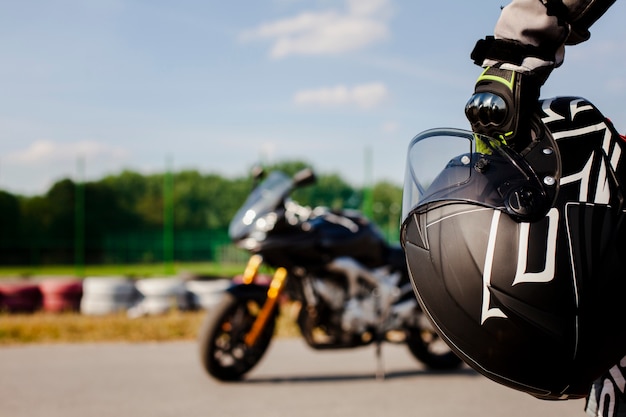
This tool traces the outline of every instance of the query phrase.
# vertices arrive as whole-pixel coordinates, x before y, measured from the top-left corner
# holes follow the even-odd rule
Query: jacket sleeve
[[[494,35],[496,39],[516,41],[526,45],[530,45],[553,52],[554,60],[541,62],[528,62],[525,66],[531,71],[538,67],[557,67],[563,62],[564,54],[564,44],[576,44],[587,40],[590,36],[589,29],[606,11],[616,0],[513,0],[503,9],[494,29]]]

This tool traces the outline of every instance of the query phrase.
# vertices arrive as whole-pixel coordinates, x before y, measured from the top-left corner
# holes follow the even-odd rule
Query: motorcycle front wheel
[[[439,336],[437,333],[431,330],[420,328],[407,329],[407,338],[406,342],[409,349],[413,356],[429,368],[435,370],[449,370],[459,368],[463,362],[447,345]]]
[[[246,335],[250,330],[256,318],[263,306],[264,300],[247,297],[236,297],[229,293],[225,293],[221,301],[209,310],[202,325],[199,335],[200,354],[202,363],[208,374],[221,381],[235,381],[240,379],[260,361],[269,346],[275,329],[277,314],[277,308],[275,308],[253,346],[248,346],[244,340]]]

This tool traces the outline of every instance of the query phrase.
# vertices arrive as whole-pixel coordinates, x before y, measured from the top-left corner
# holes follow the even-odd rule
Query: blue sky
[[[368,178],[402,184],[407,144],[416,133],[434,127],[468,127],[462,111],[480,70],[468,58],[476,40],[490,34],[505,1],[411,0],[174,0],[40,0],[16,1],[0,0],[0,189],[27,195],[43,193],[59,178],[78,178],[78,160],[84,161],[84,178],[91,180],[126,169],[147,173],[163,171],[169,158],[175,170],[192,169],[231,177],[245,175],[249,167],[259,161],[269,163],[295,159],[307,161],[321,173],[337,173],[358,187]],[[619,2],[593,28],[590,42],[567,49],[565,65],[556,71],[543,89],[543,96],[580,95],[590,99],[626,133],[626,2]],[[372,153],[371,165],[366,164],[366,153]]]

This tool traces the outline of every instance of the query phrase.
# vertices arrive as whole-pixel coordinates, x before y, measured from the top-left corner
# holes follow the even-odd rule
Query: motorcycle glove
[[[476,82],[474,93],[466,104],[465,112],[474,132],[488,136],[519,149],[525,146],[530,140],[529,129],[529,120],[537,106],[541,87],[553,68],[555,58],[553,49],[547,48],[540,48],[518,42],[499,39],[490,36],[478,41],[471,54],[474,63],[485,68]]]
[[[529,121],[538,104],[540,84],[533,75],[492,66],[486,68],[477,80],[474,93],[470,98],[465,107],[465,112],[474,132],[497,139],[516,148],[526,146],[530,139],[530,126]]]

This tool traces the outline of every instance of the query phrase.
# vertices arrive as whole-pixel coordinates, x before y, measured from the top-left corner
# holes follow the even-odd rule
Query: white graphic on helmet
[[[602,163],[600,167],[596,184],[595,197],[590,201],[591,197],[590,178],[593,162],[596,156],[595,152],[591,154],[589,159],[582,171],[572,174],[561,179],[561,185],[565,185],[577,181],[581,181],[580,202],[591,202],[602,204],[608,204],[610,196],[607,174],[609,170],[616,171],[619,160],[621,156],[621,149],[612,139],[612,134],[606,123],[603,122],[598,124],[574,130],[553,133],[554,140],[575,138],[584,135],[596,132],[604,131],[603,143],[602,148],[607,158],[602,158]]]
[[[481,326],[488,319],[494,317],[505,318],[507,317],[498,307],[490,307],[490,293],[489,288],[491,285],[491,276],[494,257],[499,220],[502,213],[498,210],[494,210],[490,230],[486,256],[483,272],[483,296],[481,314]]]
[[[527,272],[527,256],[529,249],[530,242],[529,238],[531,223],[524,223],[520,224],[520,230],[517,266],[516,274],[512,285],[523,283],[546,283],[554,280],[556,257],[557,236],[559,215],[557,208],[553,208],[547,213],[548,225],[548,229],[546,247],[546,258],[544,269],[538,272]]]
[[[542,271],[528,272],[527,255],[531,249],[530,230],[533,223],[520,223],[517,266],[516,274],[512,285],[524,283],[549,283],[555,278],[555,264],[559,217],[559,213],[556,208],[552,208],[545,217],[548,221],[548,231],[544,247],[545,253],[545,263]],[[490,306],[490,291],[492,271],[499,223],[502,212],[496,209],[493,213],[483,273],[483,297],[481,313],[481,325],[488,319],[496,317],[507,318],[506,314],[499,308]],[[537,244],[537,240],[532,240],[532,244]]]
[[[607,123],[602,122],[581,128],[559,131],[555,129],[551,132],[555,140],[564,141],[599,132],[603,133],[602,153],[592,152],[581,170],[564,176],[560,180],[560,186],[579,184],[579,202],[606,205],[610,205],[611,194],[610,179],[615,172],[621,156],[621,147],[617,144]],[[530,233],[533,223],[520,223],[518,253],[516,273],[512,285],[527,283],[549,283],[555,278],[555,262],[560,213],[556,208],[552,208],[546,216],[548,225],[545,244],[545,263],[542,271],[528,272],[527,258],[531,244]],[[500,308],[491,305],[490,291],[498,228],[501,212],[497,210],[493,214],[483,272],[483,296],[481,314],[481,325],[490,318],[508,318]],[[587,111],[593,110],[593,106],[581,99],[573,99],[569,106],[569,119],[573,121],[577,116]],[[551,108],[552,100],[543,101],[543,110],[546,115],[542,120],[547,124],[568,119]],[[533,238],[532,245],[543,244]],[[574,280],[576,296],[578,291]],[[594,169],[595,164],[599,165]]]

